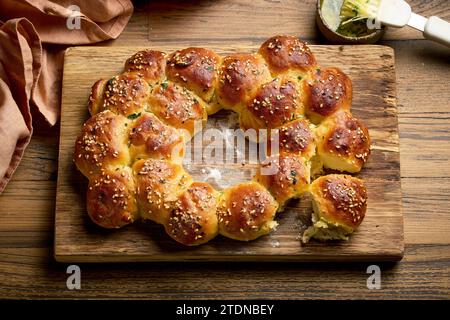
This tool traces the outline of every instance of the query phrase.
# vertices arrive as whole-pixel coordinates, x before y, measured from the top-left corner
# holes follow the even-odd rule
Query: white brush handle
[[[442,44],[450,47],[450,23],[432,15],[428,20],[425,26],[424,33],[425,38]]]

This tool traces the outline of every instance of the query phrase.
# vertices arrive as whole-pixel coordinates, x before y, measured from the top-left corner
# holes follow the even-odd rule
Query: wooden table
[[[35,133],[20,166],[0,198],[0,298],[143,298],[176,299],[201,298],[220,299],[347,298],[450,298],[450,50],[423,40],[420,34],[411,29],[388,32],[383,43],[395,49],[397,74],[403,198],[403,208],[405,219],[405,258],[398,264],[380,264],[382,272],[382,290],[368,290],[366,284],[368,264],[230,263],[175,263],[82,265],[82,290],[69,291],[66,287],[66,266],[53,261],[54,212],[59,128],[48,128],[36,120]],[[239,41],[246,44],[260,43],[269,36],[281,33],[298,35],[312,43],[326,43],[319,35],[314,25],[315,0],[234,0],[198,1],[137,1],[134,15],[120,38],[105,44],[110,46],[140,45],[157,46],[162,43],[175,42],[182,47],[188,45],[207,46],[212,43],[220,43],[223,47]],[[413,10],[426,16],[438,15],[450,21],[450,4],[448,0],[410,0]]]

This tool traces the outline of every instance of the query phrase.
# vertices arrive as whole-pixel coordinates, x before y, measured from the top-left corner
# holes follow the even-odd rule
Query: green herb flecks
[[[133,120],[137,118],[141,115],[140,111],[139,113],[134,113],[127,116],[128,119]]]
[[[293,185],[296,185],[297,181],[298,183],[296,176],[297,176],[297,172],[295,170],[291,170],[290,174],[291,172],[292,181]]]

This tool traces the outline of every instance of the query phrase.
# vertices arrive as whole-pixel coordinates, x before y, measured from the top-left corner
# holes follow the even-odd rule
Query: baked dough
[[[293,36],[277,36],[266,40],[256,54],[235,54],[223,57],[210,50],[202,48],[187,48],[168,54],[153,50],[142,50],[126,60],[123,73],[108,80],[99,80],[93,85],[88,106],[91,118],[86,121],[75,143],[74,161],[79,170],[89,179],[87,198],[87,211],[93,222],[105,228],[119,228],[138,220],[150,220],[163,225],[168,235],[179,243],[190,246],[204,244],[219,234],[237,240],[246,241],[253,240],[270,232],[276,227],[275,214],[283,210],[289,200],[311,191],[314,204],[313,226],[302,236],[305,242],[314,237],[321,240],[344,239],[362,222],[366,209],[367,193],[362,180],[345,175],[330,175],[321,177],[311,183],[316,173],[325,168],[354,173],[359,172],[370,154],[370,138],[367,128],[350,113],[352,98],[352,83],[348,76],[338,68],[320,68],[306,43]],[[254,180],[219,191],[207,183],[195,182],[182,166],[185,143],[199,130],[195,125],[196,121],[205,124],[208,116],[224,108],[237,112],[242,129],[279,129],[279,147],[274,149],[275,138],[271,135],[269,145],[270,155],[260,166]],[[272,175],[263,174],[264,166],[274,165],[278,170]]]

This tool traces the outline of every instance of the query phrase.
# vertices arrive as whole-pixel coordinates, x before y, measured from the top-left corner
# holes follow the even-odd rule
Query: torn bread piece
[[[333,240],[348,240],[348,235],[354,232],[364,219],[367,207],[367,190],[362,180],[348,175],[331,174],[316,179],[311,185],[310,192],[312,196],[313,207],[312,224],[302,235],[302,242],[306,243],[312,238],[322,241]]]

